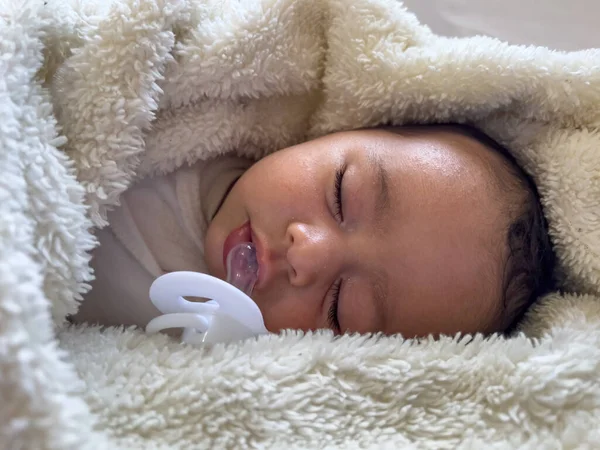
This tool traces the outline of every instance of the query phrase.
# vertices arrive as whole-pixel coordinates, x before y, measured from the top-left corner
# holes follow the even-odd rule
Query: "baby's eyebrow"
[[[389,174],[380,156],[371,152],[368,156],[368,162],[375,175],[378,188],[374,210],[374,222],[379,229],[382,230],[385,219],[389,214],[391,207],[389,187]],[[373,293],[378,323],[378,329],[383,330],[387,321],[387,317],[388,277],[385,271],[372,274],[371,288]]]
[[[368,158],[369,164],[376,175],[378,187],[377,199],[375,205],[374,211],[375,215],[374,218],[376,223],[381,227],[381,225],[384,221],[384,217],[389,214],[390,206],[389,181],[389,174],[383,163],[381,158],[371,153]]]
[[[383,271],[373,275],[371,286],[375,303],[376,314],[378,322],[377,325],[377,329],[381,330],[385,329],[388,316],[387,314],[388,284],[387,272]]]

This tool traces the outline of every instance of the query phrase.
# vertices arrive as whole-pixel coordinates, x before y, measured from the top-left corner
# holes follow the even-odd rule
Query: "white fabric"
[[[4,447],[36,449],[259,448],[275,449],[442,448],[595,448],[600,440],[600,143],[600,50],[565,54],[538,48],[512,47],[489,38],[447,39],[435,36],[393,0],[122,0],[104,1],[50,0],[23,5],[12,0],[0,0],[0,374],[0,442]],[[123,328],[67,327],[54,334],[64,315],[73,312],[90,279],[87,250],[94,244],[84,206],[95,225],[105,226],[106,214],[135,179],[232,151],[256,157],[331,131],[382,124],[449,120],[474,122],[508,147],[534,176],[539,185],[561,266],[563,291],[542,300],[521,325],[525,334],[510,339],[473,337],[414,342],[392,337],[289,333],[211,349],[192,349],[160,336]]]
[[[100,323],[107,325],[134,325],[145,327],[149,321],[161,313],[150,302],[148,294],[151,284],[158,277],[169,272],[186,270],[205,273],[207,269],[204,259],[204,237],[209,223],[220,204],[227,190],[248,166],[248,161],[233,157],[220,157],[215,160],[198,162],[190,166],[183,167],[169,174],[146,177],[127,190],[121,197],[119,206],[108,214],[109,226],[97,231],[98,247],[93,251],[91,263],[95,278],[75,318],[77,322]]]
[[[405,5],[426,25],[430,26],[434,32],[447,36],[466,37],[477,35],[487,35],[513,44],[546,46],[558,50],[573,51],[600,47],[600,31],[596,19],[600,14],[600,3],[595,0],[442,0],[405,0]]]

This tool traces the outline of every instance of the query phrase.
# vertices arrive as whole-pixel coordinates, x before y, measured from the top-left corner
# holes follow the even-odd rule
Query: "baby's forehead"
[[[505,169],[506,164],[502,156],[489,147],[474,138],[448,128],[423,127],[416,130],[412,128],[373,129],[364,131],[361,137],[362,145],[352,147],[364,157],[370,157],[380,160],[392,174],[395,168],[401,168],[409,164],[425,167],[429,170],[437,169],[441,177],[448,177],[454,174],[457,178],[466,177],[480,177],[480,181],[490,180]]]
[[[403,145],[410,143],[416,145],[420,145],[424,151],[435,150],[440,153],[447,153],[462,158],[467,162],[479,163],[483,162],[496,163],[502,162],[504,158],[490,145],[493,141],[488,138],[489,142],[484,142],[479,135],[471,135],[462,129],[449,126],[421,126],[417,127],[398,127],[381,129],[396,138],[397,150],[401,151]],[[487,161],[492,158],[495,161]],[[394,146],[394,142],[389,145]]]
[[[510,153],[482,132],[468,128],[440,125],[434,126],[402,127],[386,128],[385,131],[392,137],[387,146],[387,153],[388,162],[408,155],[403,151],[409,146],[417,152],[421,152],[439,163],[440,173],[447,173],[451,167],[458,169],[456,173],[457,177],[476,177],[480,188],[491,188],[500,200],[525,191],[525,187],[521,185],[515,172],[511,166]],[[413,151],[409,156],[415,156]],[[513,189],[507,190],[507,185]]]

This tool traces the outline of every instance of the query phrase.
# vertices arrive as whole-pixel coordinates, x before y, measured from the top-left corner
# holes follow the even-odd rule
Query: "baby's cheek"
[[[367,290],[357,285],[349,284],[347,291],[348,295],[346,293],[342,296],[338,305],[338,318],[343,332],[370,333],[381,332],[383,325],[382,321],[383,313],[371,293]]]
[[[262,313],[265,326],[270,332],[276,333],[286,329],[290,329],[306,331],[322,328],[314,311],[309,306],[315,302],[306,301],[296,296],[277,293],[282,291],[277,289],[277,292],[264,293],[252,297],[257,304]]]

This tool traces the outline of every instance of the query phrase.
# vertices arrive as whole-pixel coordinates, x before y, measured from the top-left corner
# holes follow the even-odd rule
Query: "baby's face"
[[[252,166],[234,186],[206,234],[205,251],[210,273],[225,279],[223,256],[225,238],[248,221],[258,250],[259,279],[252,296],[260,307],[268,330],[330,328],[337,332],[368,332],[401,333],[406,337],[495,331],[495,323],[501,307],[502,272],[505,252],[503,209],[499,191],[491,180],[490,168],[500,164],[500,157],[472,139],[447,130],[431,130],[403,135],[383,130],[362,130],[334,134],[274,153]]]

